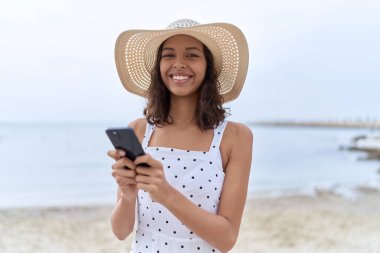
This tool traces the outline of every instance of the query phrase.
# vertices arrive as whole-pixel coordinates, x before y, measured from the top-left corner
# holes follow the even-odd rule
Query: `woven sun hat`
[[[217,73],[218,83],[218,89],[223,98],[224,102],[228,102],[237,98],[240,93],[246,77],[248,66],[248,61],[249,55],[247,42],[244,35],[239,28],[231,24],[223,23],[199,24],[198,22],[188,19],[182,19],[171,23],[165,30],[128,30],[120,34],[116,41],[115,52],[115,58],[118,74],[123,85],[129,92],[145,97],[149,96],[147,91],[151,83],[151,72],[154,67],[159,46],[167,39],[172,36],[182,34],[191,36],[197,39],[207,46],[213,56]]]

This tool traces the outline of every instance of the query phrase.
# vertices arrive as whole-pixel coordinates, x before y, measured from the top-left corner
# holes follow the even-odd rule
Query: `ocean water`
[[[0,207],[47,206],[101,204],[114,203],[116,186],[111,175],[111,168],[112,160],[106,154],[107,150],[113,148],[103,130],[110,126],[121,126],[105,124],[6,124],[0,125]],[[283,194],[304,193],[311,194],[317,189],[333,190],[349,196],[358,187],[367,186],[379,188],[380,178],[378,172],[380,165],[379,161],[357,161],[363,154],[338,150],[340,146],[346,144],[354,135],[366,133],[362,130],[346,130],[311,128],[251,127],[255,137],[252,168],[249,183],[249,197],[258,194],[272,195]]]
[[[263,194],[278,195],[299,193],[314,194],[316,190],[324,190],[333,191],[347,197],[353,197],[359,187],[369,187],[379,189],[380,183],[380,161],[374,161],[364,160],[368,156],[364,153],[347,151],[341,148],[350,144],[352,138],[358,135],[367,134],[370,130],[319,128],[289,127],[257,127],[253,128],[255,135],[255,149],[253,153],[253,164],[251,169],[252,173],[250,179],[250,194]]]

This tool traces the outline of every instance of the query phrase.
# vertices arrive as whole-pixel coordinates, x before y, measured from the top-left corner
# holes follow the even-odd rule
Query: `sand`
[[[241,228],[241,232],[237,244],[231,252],[284,253],[290,252],[337,253],[380,253],[380,193],[376,191],[368,191],[364,189],[356,200],[348,200],[330,192],[319,192],[316,197],[304,196],[293,196],[269,199],[265,198],[259,198],[247,203]]]
[[[363,188],[356,199],[347,199],[333,193],[320,191],[314,196],[292,196],[271,198],[267,197],[255,197],[247,201],[238,241],[231,253],[255,252],[260,253],[310,252],[359,253],[380,253],[380,191]],[[132,237],[122,241],[118,241],[111,232],[109,220],[112,206],[84,206],[78,207],[0,209],[0,252],[5,253],[38,252],[73,253],[128,252]]]

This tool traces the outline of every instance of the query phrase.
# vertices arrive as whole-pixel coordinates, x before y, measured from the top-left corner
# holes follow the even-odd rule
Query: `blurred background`
[[[380,52],[380,1],[331,0],[313,1],[292,0],[246,1],[196,0],[188,2],[158,1],[102,1],[38,0],[34,1],[18,0],[0,2],[0,207],[74,205],[114,202],[115,185],[110,174],[112,161],[106,156],[106,151],[112,147],[103,131],[109,126],[125,126],[134,119],[142,116],[145,100],[125,91],[118,78],[114,63],[114,42],[122,31],[130,29],[162,29],[175,20],[183,18],[193,19],[201,23],[226,22],[235,24],[245,33],[250,49],[249,73],[240,98],[224,106],[231,109],[230,120],[242,122],[250,126],[255,135],[255,146],[249,192],[249,197],[256,194],[271,195],[300,193],[313,194],[316,190],[328,189],[349,197],[359,188],[379,188],[379,142],[380,112],[379,108],[380,80],[379,62]]]

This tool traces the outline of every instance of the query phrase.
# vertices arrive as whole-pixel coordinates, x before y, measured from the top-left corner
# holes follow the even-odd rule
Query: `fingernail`
[[[125,151],[121,150],[118,151],[119,156],[121,156],[122,157],[126,155]]]

